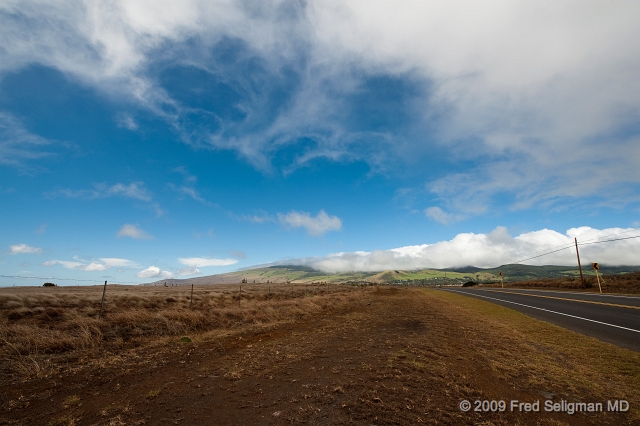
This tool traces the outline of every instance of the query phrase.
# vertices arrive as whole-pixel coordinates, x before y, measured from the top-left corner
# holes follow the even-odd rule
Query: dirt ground
[[[497,425],[638,424],[639,392],[636,386],[640,377],[638,365],[610,371],[579,370],[583,362],[545,342],[533,342],[517,325],[504,324],[507,310],[501,307],[493,317],[457,304],[461,298],[437,290],[386,288],[370,290],[347,306],[308,315],[297,321],[265,326],[253,326],[227,333],[191,335],[192,342],[182,344],[179,338],[163,338],[152,344],[125,351],[89,366],[71,366],[51,377],[0,382],[0,425],[270,425],[303,424],[324,425],[345,424],[366,425],[469,424]],[[628,413],[581,413],[511,412],[463,412],[458,408],[461,400],[518,400],[524,402],[542,401],[600,401],[603,397],[627,399],[632,407]],[[620,349],[616,354],[639,362],[637,355]],[[609,346],[585,337],[596,351]],[[565,333],[550,325],[551,333]],[[575,372],[575,379],[560,376]],[[537,377],[546,369],[552,369],[543,377]],[[512,336],[500,338],[508,329]],[[533,321],[519,316],[516,321]]]

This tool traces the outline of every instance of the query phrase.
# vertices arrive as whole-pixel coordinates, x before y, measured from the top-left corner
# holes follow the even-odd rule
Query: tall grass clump
[[[190,287],[158,287],[108,286],[103,316],[98,320],[101,298],[101,287],[18,288],[0,289],[0,376],[24,379],[47,376],[61,366],[89,358],[111,355],[126,349],[134,348],[164,336],[174,336],[219,330],[227,330],[257,324],[269,324],[286,321],[294,321],[327,308],[342,305],[357,298],[359,290],[337,286],[326,286],[320,289],[315,286],[295,285],[293,291],[291,285],[243,285],[241,299],[238,286],[201,286],[195,289],[191,304]]]

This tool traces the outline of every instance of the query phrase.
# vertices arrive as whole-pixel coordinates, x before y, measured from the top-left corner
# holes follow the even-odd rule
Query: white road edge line
[[[505,288],[504,290],[514,291],[519,292],[526,292],[524,291],[547,293],[568,294],[572,294],[588,296],[601,297],[612,297],[634,299],[640,299],[640,297],[636,296],[617,295],[611,294],[601,294],[595,293],[577,292],[563,291],[541,290],[533,289],[511,288]],[[478,290],[487,291],[499,291],[503,289],[484,288]]]
[[[500,301],[539,310],[574,318],[587,321],[609,326],[639,333],[640,333],[640,330],[637,330],[625,327],[590,319],[559,312],[533,306],[523,304],[506,300],[485,296],[480,295],[473,293],[469,293],[453,290],[448,289],[444,291],[454,292],[465,295],[471,295],[484,298]]]

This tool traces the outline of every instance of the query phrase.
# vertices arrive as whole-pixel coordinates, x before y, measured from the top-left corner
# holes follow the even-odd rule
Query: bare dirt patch
[[[181,343],[178,334],[143,341],[137,346],[95,355],[94,361],[75,362],[48,375],[19,378],[12,369],[5,369],[0,386],[0,424],[75,424],[80,425],[155,424],[366,424],[482,424],[489,425],[534,424],[637,424],[640,404],[640,355],[546,324],[496,305],[435,290],[386,288],[382,287],[321,296],[308,292],[298,298],[304,301],[324,298],[336,301],[284,321],[245,324],[239,327],[190,333],[191,343]],[[604,402],[608,399],[627,399],[632,407],[629,413],[581,413],[461,412],[457,405],[462,400],[491,400]]]

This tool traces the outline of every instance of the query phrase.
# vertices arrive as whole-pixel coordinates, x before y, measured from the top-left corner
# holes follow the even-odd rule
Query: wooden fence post
[[[107,282],[105,279],[101,304],[101,306],[98,319],[99,318],[100,320],[103,312],[103,309],[105,297]]]

